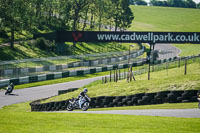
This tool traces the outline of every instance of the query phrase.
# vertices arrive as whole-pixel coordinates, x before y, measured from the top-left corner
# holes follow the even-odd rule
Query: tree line
[[[200,3],[196,4],[193,0],[150,0],[150,1],[149,5],[156,6],[162,6],[171,7],[175,7],[190,8],[200,8]],[[130,0],[130,4],[135,5],[148,5],[148,3],[146,1],[142,0]]]
[[[102,25],[112,25],[115,29],[113,30],[121,29],[125,29],[131,26],[132,21],[134,17],[133,13],[129,7],[129,0],[0,0],[0,32],[4,32],[9,33],[10,39],[11,47],[14,48],[15,33],[17,32],[22,33],[22,31],[28,31],[29,33],[42,32],[46,32],[58,30],[63,30],[63,29],[76,31],[79,30],[83,31],[88,30],[97,30],[102,31]]]

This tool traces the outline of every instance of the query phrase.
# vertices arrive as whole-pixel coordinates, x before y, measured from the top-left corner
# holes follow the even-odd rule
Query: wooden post
[[[119,70],[119,80],[121,80],[121,76],[120,69]]]
[[[167,74],[168,77],[168,61],[166,64]]]
[[[149,62],[148,71],[148,80],[150,80],[150,64]]]
[[[136,81],[134,76],[134,72],[132,70],[132,77],[134,81]]]
[[[116,83],[118,80],[118,72],[116,68]]]
[[[110,82],[112,82],[112,71],[110,69]]]
[[[187,75],[187,59],[185,59],[185,70],[184,75]]]
[[[130,76],[130,83],[132,80],[132,67],[130,65],[130,71],[129,76],[130,74],[129,78]]]
[[[126,69],[124,69],[124,77],[122,78],[126,79]]]
[[[115,69],[114,72],[114,82],[116,82],[115,77]]]
[[[179,57],[178,67],[180,68],[180,59]]]

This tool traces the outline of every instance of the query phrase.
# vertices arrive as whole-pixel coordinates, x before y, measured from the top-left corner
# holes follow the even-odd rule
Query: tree
[[[77,30],[77,24],[80,17],[80,11],[81,13],[83,9],[88,5],[90,0],[73,0],[73,4],[72,7],[74,16],[73,14],[74,18],[73,16],[73,25],[72,30],[75,31]]]
[[[187,7],[186,3],[184,2],[186,1],[180,0],[167,0],[168,5],[172,7]]]
[[[0,17],[1,21],[1,28],[5,28],[5,27],[9,28],[9,31],[11,35],[10,40],[10,47],[13,48],[14,48],[15,32],[17,31],[21,31],[26,28],[27,25],[29,25],[28,16],[30,12],[29,11],[31,10],[27,9],[30,7],[30,2],[28,1],[18,0],[12,1],[14,0],[1,0],[0,3],[1,7],[0,11],[1,13]]]
[[[143,0],[135,0],[136,5],[147,5],[147,2]]]
[[[197,5],[197,9],[198,7],[200,10],[200,3],[198,3]]]
[[[123,29],[129,28],[131,25],[134,18],[133,12],[131,10],[129,6],[129,1],[127,0],[123,0],[122,3],[122,23],[120,27]]]
[[[186,1],[187,8],[196,8],[196,3],[192,0],[186,0],[185,3]]]

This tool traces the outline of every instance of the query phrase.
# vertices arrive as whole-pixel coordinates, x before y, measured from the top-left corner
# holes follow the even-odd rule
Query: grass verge
[[[86,133],[90,133],[97,132],[95,133],[112,132],[120,132],[118,133],[125,132],[129,133],[136,132],[140,133],[143,132],[148,132],[153,133],[158,132],[162,133],[167,132],[177,133],[178,132],[199,132],[200,128],[199,126],[200,122],[200,118],[180,118],[168,117],[146,116],[115,115],[101,114],[79,114],[57,113],[30,112],[29,111],[27,102],[22,104],[18,104],[5,107],[2,109],[0,109],[0,119],[1,117],[0,126],[0,133],[25,133],[29,132],[34,133],[75,133],[73,132],[79,133],[83,132]]]

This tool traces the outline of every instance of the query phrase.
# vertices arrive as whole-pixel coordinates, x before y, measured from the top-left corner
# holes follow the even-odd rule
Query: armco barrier
[[[63,70],[67,68],[82,67],[86,66],[90,67],[98,65],[103,64],[113,63],[120,59],[123,60],[127,60],[128,56],[131,58],[139,56],[143,54],[145,50],[145,47],[141,47],[143,48],[137,51],[131,52],[129,56],[129,54],[121,56],[114,57],[110,57],[105,59],[104,58],[100,59],[90,60],[85,61],[75,62],[70,63],[61,65],[53,65],[40,67],[26,68],[17,68],[1,70],[0,71],[1,76],[8,75],[18,74],[27,73],[41,72],[46,71],[59,71]]]
[[[90,74],[96,72],[102,72],[111,70],[118,69],[128,68],[128,64],[127,63],[125,64],[117,64],[111,65],[104,67],[100,67],[92,68],[84,70],[79,70],[73,71],[75,70],[69,71],[58,72],[47,74],[43,74],[35,76],[26,76],[26,82],[24,82],[24,78],[22,77],[17,78],[7,79],[0,80],[0,88],[5,87],[9,85],[9,83],[14,83],[14,85],[17,85],[22,84],[35,82],[49,80],[61,78],[75,76],[79,76],[85,74]],[[171,61],[176,61],[180,59],[181,61],[182,59],[184,60],[185,58],[190,59],[198,57],[200,57],[200,55],[196,56],[192,56],[184,57],[179,58],[175,57],[168,59],[156,61],[153,63],[158,64],[163,63]],[[146,63],[146,60],[143,60],[141,61],[129,63],[131,65],[136,66],[140,66]]]
[[[15,78],[10,79],[0,80],[0,88],[3,87],[5,87],[9,85],[9,83],[13,83],[14,85],[18,85],[27,83],[31,83],[41,81],[56,79],[60,78],[76,76],[80,76],[86,74],[91,74],[97,72],[102,72],[112,70],[118,68],[118,69],[120,68],[121,69],[123,65],[123,68],[127,68],[129,66],[127,65],[117,64],[119,65],[111,65],[104,67],[99,67],[93,68],[82,70],[74,70],[61,72],[57,72],[48,74],[43,74],[35,76],[30,76]],[[138,62],[135,64],[142,65],[145,63],[145,59],[144,61]]]
[[[125,96],[103,96],[91,98],[91,101],[90,108],[102,108],[113,107],[128,106],[147,105],[155,104],[172,103],[194,102],[197,102],[197,96],[200,92],[200,90],[174,90],[172,91],[163,91],[155,93],[141,93],[133,95]],[[32,101],[34,102],[30,103],[31,109],[31,111],[53,111],[66,110],[69,103],[69,100],[67,100],[56,102],[45,103],[41,104],[40,102],[45,99],[41,99],[43,100]]]

